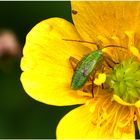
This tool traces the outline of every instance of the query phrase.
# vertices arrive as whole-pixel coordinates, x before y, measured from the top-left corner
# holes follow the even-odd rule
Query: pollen
[[[103,84],[106,80],[106,74],[104,73],[99,73],[98,78],[95,78],[94,83],[95,84],[99,86],[99,85]]]

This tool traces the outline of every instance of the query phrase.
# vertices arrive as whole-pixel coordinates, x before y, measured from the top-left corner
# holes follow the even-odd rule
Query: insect
[[[104,54],[102,50],[102,49],[99,48],[99,44],[98,46],[97,44],[98,50],[94,51],[87,55],[82,58],[78,63],[76,61],[79,61],[77,60],[72,57],[71,56],[69,60],[72,61],[70,62],[75,61],[76,64],[77,63],[76,68],[75,68],[71,83],[71,87],[73,90],[77,90],[83,87],[84,85],[89,79],[91,75],[91,73],[92,75],[99,64],[103,59],[104,58]],[[89,43],[96,44],[91,42],[86,41],[74,40],[66,40],[69,41],[75,41],[80,42]],[[109,46],[105,46],[104,48],[111,47],[117,47],[127,49],[125,48],[120,46],[112,45],[107,45]],[[112,60],[108,57],[109,60],[113,63],[118,64]],[[105,60],[107,63],[109,65],[108,61],[106,61],[106,58]]]
[[[80,89],[86,82],[89,78],[90,76],[101,61],[103,58],[103,52],[99,50],[97,50],[93,52],[82,58],[79,62],[76,67],[76,69],[73,75],[71,84],[71,88],[75,90]]]

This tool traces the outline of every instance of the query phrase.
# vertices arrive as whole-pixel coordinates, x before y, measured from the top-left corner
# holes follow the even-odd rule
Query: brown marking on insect
[[[86,76],[88,76],[88,69],[86,67],[83,71],[83,75]]]
[[[78,12],[76,10],[72,10],[72,14],[76,15]]]

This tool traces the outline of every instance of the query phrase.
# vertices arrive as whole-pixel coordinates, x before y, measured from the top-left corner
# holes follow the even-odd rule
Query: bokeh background
[[[25,92],[21,84],[20,79],[21,70],[20,67],[20,57],[16,58],[4,59],[0,58],[0,138],[55,138],[55,130],[58,123],[61,118],[70,110],[75,107],[62,107],[50,106],[36,101],[28,96]],[[11,29],[16,35],[20,44],[20,47],[23,48],[25,41],[26,35],[32,28],[34,26],[39,22],[45,19],[52,17],[61,17],[66,19],[72,21],[71,19],[70,2],[66,1],[60,2],[61,1],[55,2],[51,1],[41,2],[17,2],[19,1],[11,2],[4,2],[0,1],[0,29],[4,28],[7,29]]]
[[[0,138],[56,138],[55,131],[58,123],[61,118],[68,112],[76,106],[66,107],[62,107],[50,106],[36,101],[28,96],[25,92],[21,84],[20,79],[21,70],[20,67],[20,57],[6,58],[0,58]],[[59,17],[64,18],[72,23],[71,15],[71,11],[70,2],[66,1],[59,1],[55,2],[55,1],[30,2],[24,1],[26,2],[17,2],[19,1],[11,2],[4,2],[0,1],[0,29],[9,29],[13,31],[16,35],[21,49],[23,48],[25,41],[26,35],[32,28],[35,25],[42,20],[52,17]],[[137,130],[136,134],[139,139],[138,131]]]

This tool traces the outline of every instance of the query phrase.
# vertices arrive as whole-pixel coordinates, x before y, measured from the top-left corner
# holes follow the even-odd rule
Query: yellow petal
[[[136,112],[137,126],[138,126],[139,133],[140,135],[140,109],[137,109]]]
[[[57,129],[57,138],[60,139],[71,139],[73,138],[78,139],[85,138],[83,139],[93,138],[97,138],[95,139],[102,138],[107,138],[109,139],[114,138],[125,139],[129,138],[134,139],[135,137],[135,133],[133,120],[134,110],[131,108],[117,104],[116,102],[109,102],[110,98],[106,96],[105,97],[101,96],[96,98],[92,101],[92,100],[85,105],[82,106],[75,109],[70,112],[65,116],[63,118],[59,123]]]
[[[43,21],[38,24],[31,30],[27,36],[26,41],[23,52],[24,55],[21,61],[21,67],[24,72],[22,73],[21,77],[21,81],[25,90],[29,95],[35,99],[44,103],[55,105],[65,105],[80,104],[84,102],[89,97],[85,97],[83,92],[79,91],[75,91],[70,89],[70,85],[72,77],[73,71],[72,67],[69,62],[70,55],[72,56],[79,60],[80,60],[82,56],[90,52],[90,49],[77,42],[67,41],[62,39],[73,39],[80,40],[80,37],[77,32],[73,25],[65,20],[60,18],[52,18]]]
[[[124,32],[128,30],[132,30],[135,32],[140,33],[140,2],[128,2],[112,1],[108,2],[106,1],[102,2],[88,1],[76,2],[72,1],[72,10],[78,11],[75,15],[74,13],[73,16],[74,25],[75,24],[77,29],[81,35],[85,40],[95,40],[98,38],[104,42],[105,42],[109,41],[107,39],[108,37],[114,39],[118,42],[116,38],[112,38],[115,36],[121,37],[120,36],[125,33]]]

